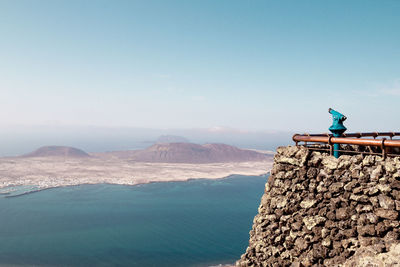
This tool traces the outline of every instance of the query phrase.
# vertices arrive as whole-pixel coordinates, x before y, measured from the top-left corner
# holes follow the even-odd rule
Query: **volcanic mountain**
[[[64,146],[44,146],[30,153],[21,156],[24,157],[72,157],[76,158],[89,157],[91,156],[84,151],[77,148]]]
[[[210,163],[233,162],[256,161],[262,161],[272,157],[271,155],[267,155],[257,152],[248,150],[240,149],[236,147],[224,144],[208,144],[202,145],[190,143],[160,143],[152,145],[148,149],[132,151],[121,151],[109,152],[114,156],[140,162],[154,162],[177,163]]]

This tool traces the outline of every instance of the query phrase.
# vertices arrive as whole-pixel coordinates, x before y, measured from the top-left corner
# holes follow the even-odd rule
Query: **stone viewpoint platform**
[[[249,245],[236,266],[400,266],[399,212],[400,208],[400,157],[384,157],[373,155],[342,155],[338,159],[326,153],[313,151],[301,146],[278,147],[274,160],[274,164],[261,201],[250,235]]]

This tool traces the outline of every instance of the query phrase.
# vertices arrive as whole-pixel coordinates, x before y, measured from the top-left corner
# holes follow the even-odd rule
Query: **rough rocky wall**
[[[362,247],[356,251],[355,255],[346,261],[342,266],[345,267],[396,267],[400,266],[400,243],[394,243],[390,248],[388,252],[384,252],[378,253],[382,249],[376,248],[384,244],[378,244],[371,246],[366,247]]]
[[[400,179],[400,158],[384,158],[377,156],[342,156],[338,159],[328,155],[310,151],[303,147],[290,146],[278,148],[273,167],[262,198],[250,235],[249,247],[238,262],[237,266],[331,266],[343,264],[347,259],[356,257],[355,253],[366,247],[371,248],[377,253],[385,253],[395,244],[399,243]],[[346,266],[357,266],[354,264]]]

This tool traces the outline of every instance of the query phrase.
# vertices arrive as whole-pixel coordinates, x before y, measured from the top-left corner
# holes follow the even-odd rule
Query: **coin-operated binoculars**
[[[343,125],[343,121],[344,121],[348,118],[342,114],[330,108],[329,109],[329,113],[332,114],[333,122],[332,126],[329,129],[332,133],[334,137],[339,137],[348,129]],[[333,154],[335,158],[338,158],[339,157],[339,153],[340,145],[338,144],[334,144],[333,150]]]

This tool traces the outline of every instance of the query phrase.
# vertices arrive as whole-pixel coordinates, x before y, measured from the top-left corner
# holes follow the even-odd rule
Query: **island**
[[[16,157],[0,157],[0,187],[4,191],[0,193],[7,193],[6,189],[21,186],[28,186],[28,191],[36,191],[56,187],[86,184],[96,184],[103,183],[110,184],[135,185],[156,182],[183,181],[191,179],[214,179],[223,178],[234,174],[255,176],[267,174],[271,170],[273,159],[273,152],[242,149],[224,144],[203,144],[183,143],[157,143],[143,150],[136,150],[116,151],[97,153],[89,153],[77,148],[61,146],[50,146],[42,147],[30,153]]]

